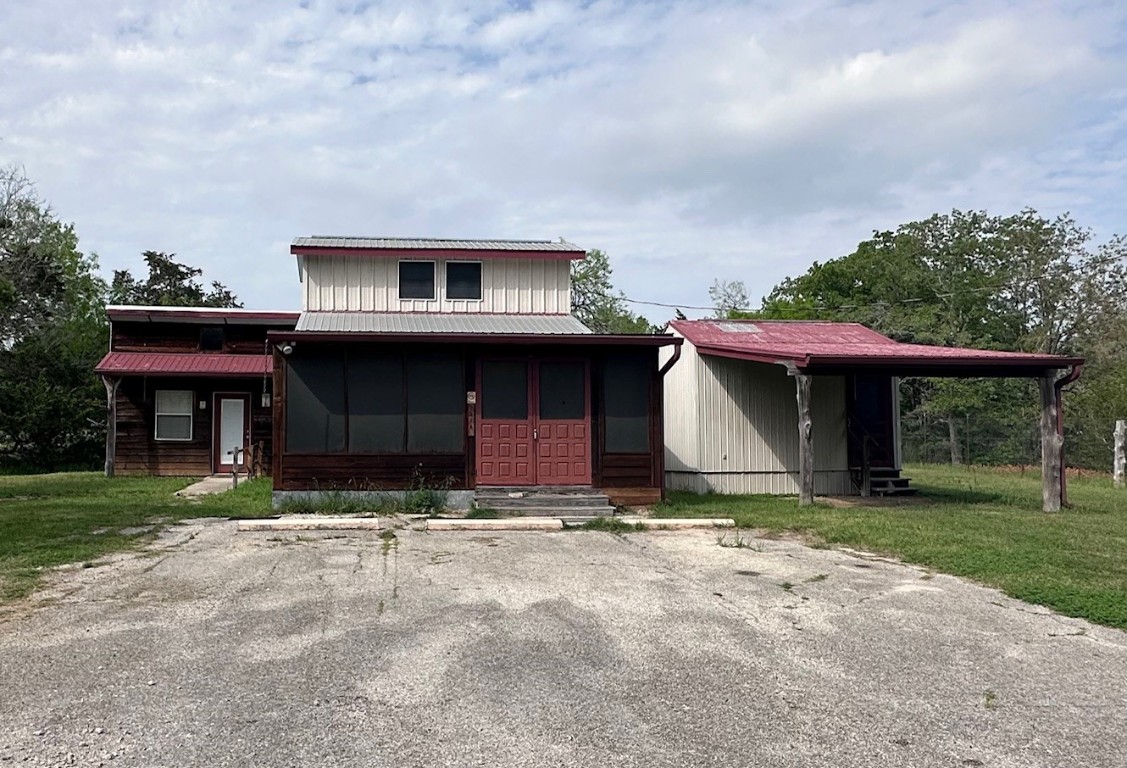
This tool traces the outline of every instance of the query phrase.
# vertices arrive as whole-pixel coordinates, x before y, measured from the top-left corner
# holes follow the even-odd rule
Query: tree
[[[88,465],[96,459],[101,433],[102,390],[92,371],[106,347],[107,335],[103,306],[106,286],[97,273],[97,258],[81,253],[73,226],[59,221],[20,168],[10,167],[0,170],[0,397],[5,405],[0,410],[0,457],[10,464],[47,470]]]
[[[612,269],[607,255],[602,250],[592,250],[587,252],[586,258],[572,262],[571,272],[572,314],[595,333],[645,334],[654,332],[653,327],[645,318],[627,311],[623,295],[614,291],[611,281]]]
[[[185,265],[174,260],[175,255],[151,250],[144,252],[143,257],[148,269],[148,277],[143,282],[137,279],[127,270],[115,270],[110,291],[111,303],[162,306],[241,307],[234,294],[219,281],[212,281],[210,290],[205,290],[197,280],[202,274],[202,270]]]
[[[718,318],[734,318],[748,314],[749,300],[747,291],[742,281],[728,281],[716,280],[708,291],[714,306],[714,316]]]
[[[784,280],[769,293],[756,317],[795,319],[822,319],[860,322],[901,341],[1014,350],[1087,355],[1089,364],[1076,392],[1075,403],[1094,406],[1084,391],[1097,388],[1110,396],[1119,391],[1105,376],[1113,377],[1127,370],[1127,360],[1117,356],[1124,345],[1107,341],[1127,338],[1127,241],[1118,236],[1099,246],[1068,214],[1050,220],[1029,209],[1010,216],[991,216],[984,212],[952,211],[875,234],[849,255],[812,266],[805,274]],[[905,387],[903,401],[905,424],[943,422],[952,460],[1016,461],[1032,442],[1024,436],[1033,419],[1029,382],[1013,380],[938,380]],[[1101,450],[1092,439],[1093,432],[1110,433],[1109,412],[1100,417],[1098,425],[1082,413],[1070,422],[1071,458],[1102,464]],[[971,456],[961,456],[960,445],[970,448]],[[935,439],[929,431],[921,439]]]

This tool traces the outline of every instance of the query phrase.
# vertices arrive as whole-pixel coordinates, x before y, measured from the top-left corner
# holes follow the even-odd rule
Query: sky
[[[230,287],[249,308],[297,308],[301,300],[290,240],[309,235],[559,239],[609,253],[616,287],[633,300],[706,307],[713,280],[742,280],[755,303],[782,279],[850,252],[873,232],[957,208],[1008,214],[1029,206],[1048,216],[1069,212],[1101,241],[1127,228],[1127,4],[1115,2],[780,0],[776,2],[449,2],[193,1],[40,0],[0,3],[0,165],[20,164],[61,219],[74,223],[83,251],[97,254],[103,270],[143,271],[142,251],[168,251]],[[634,303],[654,323],[671,319],[673,309]]]

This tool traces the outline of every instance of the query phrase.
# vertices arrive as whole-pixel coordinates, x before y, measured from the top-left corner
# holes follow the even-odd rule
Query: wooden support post
[[[107,398],[106,412],[107,416],[107,426],[105,448],[105,456],[104,473],[106,477],[113,477],[115,473],[116,453],[116,420],[117,416],[116,405],[116,394],[121,378],[102,376],[102,380],[106,390]]]
[[[1113,471],[1114,487],[1123,488],[1125,484],[1125,473],[1127,473],[1127,455],[1125,451],[1127,447],[1127,420],[1117,420],[1114,433],[1114,452]]]
[[[811,377],[807,374],[795,373],[798,411],[799,453],[799,506],[814,504],[814,461],[811,410]]]
[[[1044,512],[1057,512],[1061,510],[1061,501],[1062,453],[1063,439],[1057,428],[1057,411],[1058,407],[1054,385],[1056,378],[1054,370],[1039,379],[1041,402],[1041,422],[1043,508]]]

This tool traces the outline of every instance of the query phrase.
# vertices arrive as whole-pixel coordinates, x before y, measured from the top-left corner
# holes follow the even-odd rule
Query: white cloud
[[[1106,237],[1123,205],[1124,54],[1119,33],[1126,14],[1110,4],[1077,5],[1065,11],[1037,3],[785,2],[766,6],[737,3],[509,2],[247,3],[204,2],[91,4],[74,1],[0,7],[0,28],[21,30],[0,44],[0,162],[22,162],[63,217],[74,220],[85,247],[99,252],[106,267],[137,266],[142,249],[172,250],[230,285],[252,306],[294,305],[298,292],[285,242],[297,235],[319,233],[568,238],[611,253],[620,287],[632,296],[690,304],[707,303],[707,287],[715,277],[744,278],[754,294],[818,261],[846,253],[872,230],[954,207],[1011,211],[1026,205],[1073,213]]]

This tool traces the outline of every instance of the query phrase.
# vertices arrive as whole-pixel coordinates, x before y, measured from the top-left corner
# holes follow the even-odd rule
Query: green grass
[[[697,495],[676,493],[654,511],[657,516],[725,516],[734,518],[739,527],[798,532],[818,543],[847,546],[892,555],[912,563],[998,587],[1011,597],[1048,606],[1060,613],[1127,630],[1127,490],[1115,491],[1108,476],[1069,478],[1069,495],[1072,507],[1056,515],[1040,512],[1040,475],[976,467],[911,466],[904,471],[925,496],[922,502],[899,505],[835,508],[821,504],[799,509],[794,497]]]
[[[272,514],[270,507],[271,484],[268,478],[241,483],[237,490],[193,501],[177,498],[172,494],[192,481],[182,478],[150,478],[126,477],[107,479],[96,473],[63,473],[47,475],[0,476],[0,603],[24,597],[37,587],[47,568],[70,563],[96,564],[97,559],[111,552],[132,548],[150,539],[160,528],[187,518],[210,516],[235,517],[259,517]],[[156,526],[144,532],[128,529]]]

